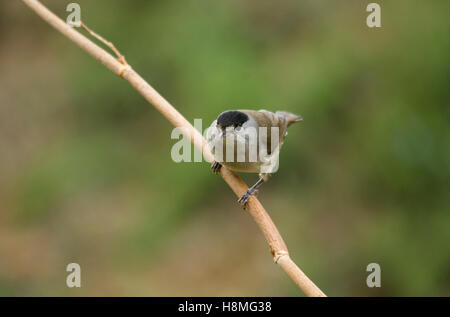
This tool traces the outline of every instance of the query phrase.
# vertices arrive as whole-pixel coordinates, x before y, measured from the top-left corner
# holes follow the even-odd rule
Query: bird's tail
[[[277,115],[284,118],[286,120],[288,128],[291,124],[292,124],[303,120],[304,119],[300,116],[289,112],[279,111],[275,113],[277,114]]]

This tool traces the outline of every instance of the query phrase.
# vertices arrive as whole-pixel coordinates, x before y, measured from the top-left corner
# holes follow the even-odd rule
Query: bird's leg
[[[218,174],[222,165],[216,161],[215,160],[211,166],[211,168],[214,174]]]
[[[251,195],[257,194],[258,192],[257,188],[261,186],[265,180],[262,176],[254,185],[249,188],[245,194],[238,199],[238,203],[239,203],[243,206],[245,206],[249,199]]]

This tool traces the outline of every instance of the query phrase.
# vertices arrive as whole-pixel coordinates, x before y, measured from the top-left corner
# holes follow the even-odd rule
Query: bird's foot
[[[259,192],[258,191],[257,189],[249,188],[246,193],[238,199],[238,202],[240,205],[245,207],[245,206],[250,198],[251,195],[255,195]]]
[[[211,164],[211,168],[214,174],[218,174],[220,170],[220,169],[222,166],[221,164],[215,161],[214,161],[212,165]]]

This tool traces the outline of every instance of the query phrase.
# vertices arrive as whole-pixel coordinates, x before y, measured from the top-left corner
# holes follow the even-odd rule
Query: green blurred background
[[[219,1],[194,0],[136,1],[79,0],[84,23],[117,45],[131,65],[190,121],[201,117],[207,126],[223,110],[235,108],[286,110],[303,115],[303,123],[291,127],[281,154],[279,171],[258,195],[284,237],[293,258],[311,279],[330,296],[357,296],[450,295],[450,122],[449,103],[450,48],[449,1],[378,1],[382,10],[382,29],[369,29],[366,25],[368,1],[297,0]],[[41,20],[20,1],[0,1],[0,259],[0,295],[233,296],[295,296],[303,294],[272,261],[265,240],[249,215],[240,209],[234,195],[220,177],[213,176],[207,163],[174,163],[170,158],[172,126],[123,80],[113,74]],[[382,265],[382,288],[366,287],[366,266],[373,261]],[[72,262],[81,264],[82,288],[66,288],[66,265]],[[68,1],[50,0],[43,2],[65,20]],[[249,183],[257,180],[255,175],[244,176]]]

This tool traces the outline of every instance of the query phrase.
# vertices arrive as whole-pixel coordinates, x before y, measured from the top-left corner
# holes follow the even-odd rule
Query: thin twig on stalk
[[[213,156],[205,146],[206,142],[202,135],[166,100],[123,60],[120,59],[120,54],[114,45],[86,28],[90,34],[106,44],[119,56],[117,59],[67,24],[44,6],[37,0],[21,0],[48,23],[104,65],[113,72],[126,80],[152,105],[176,127],[181,129],[182,133],[187,136],[197,149],[201,151],[208,162],[213,162]],[[264,235],[274,260],[307,296],[313,296],[322,297],[326,296],[303,272],[291,259],[284,241],[270,217],[256,197],[251,196],[248,205],[248,211]],[[248,188],[241,178],[222,166],[220,174],[238,197],[242,196]]]
[[[87,32],[110,48],[117,56],[118,61],[124,65],[128,65],[125,59],[125,58],[115,46],[113,43],[105,39],[101,36],[96,33],[89,28],[82,22],[80,22],[80,26],[86,30]]]

